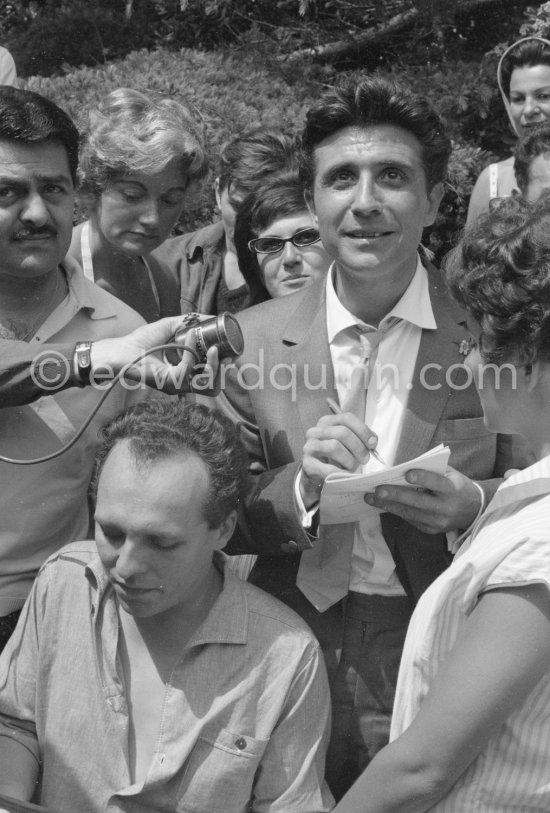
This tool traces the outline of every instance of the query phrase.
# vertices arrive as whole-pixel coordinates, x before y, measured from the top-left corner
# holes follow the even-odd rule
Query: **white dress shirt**
[[[422,329],[437,329],[430,300],[427,273],[418,256],[415,275],[401,298],[381,322],[377,329],[387,329],[380,342],[374,360],[370,366],[371,373],[367,392],[365,422],[378,437],[377,449],[386,464],[393,465],[399,441],[418,352]],[[395,572],[395,563],[382,534],[380,515],[373,511],[369,518],[357,523],[354,541],[349,589],[360,593],[384,595],[403,595],[405,592]],[[327,276],[326,306],[327,310],[327,334],[340,406],[345,402],[353,370],[361,361],[361,349],[359,339],[348,329],[355,325],[374,327],[361,322],[342,305],[335,291],[331,270]],[[315,511],[305,512],[299,493],[298,478],[296,484],[296,499],[306,525]],[[381,466],[372,455],[363,467],[363,471],[374,471]]]

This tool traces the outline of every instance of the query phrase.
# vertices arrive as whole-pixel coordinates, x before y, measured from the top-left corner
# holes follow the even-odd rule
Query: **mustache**
[[[39,228],[27,228],[19,230],[12,236],[12,240],[16,241],[20,241],[35,237],[53,237],[57,236],[57,230],[51,226],[47,225]]]

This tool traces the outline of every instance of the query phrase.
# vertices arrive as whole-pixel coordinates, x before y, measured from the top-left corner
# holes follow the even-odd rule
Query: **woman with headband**
[[[499,60],[497,71],[497,78],[500,91],[512,128],[517,136],[522,136],[532,127],[550,119],[550,41],[539,37],[528,37],[519,40],[507,49]],[[470,200],[467,221],[468,226],[475,221],[479,215],[488,209],[490,200],[497,197],[508,197],[518,188],[513,169],[514,158],[512,156],[507,159],[487,166],[480,175],[474,187]]]

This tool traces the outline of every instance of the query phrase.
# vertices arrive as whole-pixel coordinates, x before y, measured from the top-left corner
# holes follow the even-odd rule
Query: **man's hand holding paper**
[[[401,497],[397,489],[405,489],[413,495],[418,495],[417,486],[413,487],[409,486],[406,476],[411,469],[420,469],[428,471],[444,478],[447,469],[450,449],[441,444],[416,458],[394,466],[381,466],[378,462],[375,467],[353,473],[340,469],[327,474],[320,497],[320,520],[322,524],[336,524],[346,522],[355,522],[367,517],[373,510],[390,511],[389,498],[394,497],[397,509],[394,513],[400,514],[401,507]],[[387,494],[386,499],[380,500],[381,489]],[[367,495],[377,495],[372,498],[367,499]]]
[[[364,498],[366,503],[381,510],[396,514],[426,533],[433,534],[468,528],[475,518],[481,505],[481,492],[474,482],[451,467],[447,467],[445,474],[419,469],[410,469],[406,475],[406,482],[411,485],[380,485],[371,493],[365,494]]]

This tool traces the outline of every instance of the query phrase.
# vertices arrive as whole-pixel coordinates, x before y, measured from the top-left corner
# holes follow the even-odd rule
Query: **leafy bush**
[[[0,0],[0,41],[14,52],[20,75],[35,73],[49,75],[61,73],[67,65],[98,65],[144,47],[181,47],[213,49],[266,41],[265,53],[276,51],[287,53],[336,41],[348,43],[366,30],[382,26],[397,15],[415,8],[420,12],[405,30],[368,48],[361,47],[348,57],[347,65],[390,65],[402,57],[409,63],[439,61],[465,51],[474,58],[485,50],[488,42],[504,39],[519,26],[518,16],[526,0],[500,0],[505,8],[500,11],[498,0],[485,4],[478,13],[467,3],[439,3],[442,28],[434,24],[434,10],[426,0],[361,0],[354,2],[339,0],[92,0]]]
[[[526,8],[526,14],[527,20],[521,28],[520,33],[521,37],[532,36],[538,36],[547,38],[550,32],[550,2],[545,2],[539,6]]]
[[[434,225],[424,237],[424,244],[433,251],[437,262],[456,244],[466,220],[469,199],[475,182],[481,171],[490,161],[490,156],[479,147],[471,145],[461,145],[453,142],[453,151],[449,165],[448,177],[445,186],[445,193]]]
[[[323,36],[319,25],[310,25],[322,6],[330,8],[336,4],[330,0],[316,1],[314,11],[307,15],[306,0],[206,0],[95,0],[91,3],[87,0],[0,0],[0,39],[13,54],[21,77],[36,73],[45,76],[58,75],[71,66],[98,65],[138,49],[160,47],[217,49],[230,44],[245,44],[250,31],[254,32],[260,24],[264,35],[269,32],[269,47],[281,45],[284,38],[285,25],[290,27],[289,41],[296,37],[307,44]],[[335,23],[334,14],[329,14],[329,22]]]
[[[58,74],[74,65],[97,65],[125,55],[136,48],[153,47],[156,41],[156,30],[152,24],[154,13],[153,0],[141,0],[131,18],[127,20],[124,14],[124,5],[122,1],[97,0],[93,3],[71,2],[55,0],[42,0],[42,3],[22,4],[19,8],[19,17],[13,21],[3,36],[3,42],[13,54],[20,76],[33,74],[50,75]]]

